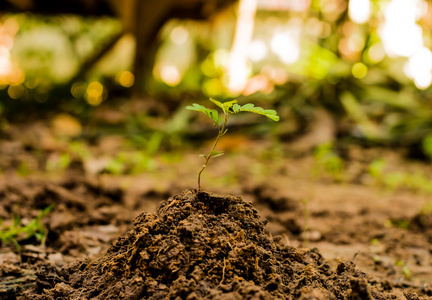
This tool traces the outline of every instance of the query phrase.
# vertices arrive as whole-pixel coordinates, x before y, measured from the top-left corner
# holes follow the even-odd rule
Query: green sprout
[[[20,217],[12,217],[12,225],[4,225],[2,219],[0,219],[0,242],[6,244],[13,243],[19,252],[21,248],[18,242],[18,239],[28,239],[34,237],[43,245],[45,242],[48,233],[42,224],[41,219],[51,211],[54,207],[54,205],[50,205],[39,212],[38,216],[30,221],[24,226]]]
[[[263,115],[275,121],[279,121],[279,116],[277,116],[276,110],[264,109],[260,107],[255,107],[254,104],[249,103],[242,106],[238,104],[237,100],[228,101],[223,103],[216,100],[210,98],[210,101],[217,105],[223,112],[223,116],[219,116],[218,111],[214,109],[210,109],[204,106],[195,103],[191,106],[187,106],[186,109],[191,110],[198,111],[203,113],[209,117],[214,122],[213,124],[218,130],[218,134],[212,147],[208,155],[200,154],[200,156],[204,157],[205,161],[201,169],[198,174],[198,190],[201,190],[201,175],[207,166],[211,158],[215,158],[220,156],[225,153],[222,151],[216,151],[215,149],[220,138],[225,135],[228,130],[226,127],[228,120],[232,114],[236,114],[242,112],[250,112]]]

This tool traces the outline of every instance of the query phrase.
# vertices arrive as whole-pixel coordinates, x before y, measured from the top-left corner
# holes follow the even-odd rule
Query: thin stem
[[[225,128],[226,126],[226,124],[230,115],[230,113],[225,113],[224,119],[221,128],[218,124],[218,134],[214,143],[208,155],[206,156],[205,161],[205,162],[202,167],[198,174],[198,190],[201,190],[201,175],[207,166],[208,163],[212,156],[212,153],[216,147],[217,144],[219,140],[226,132]]]

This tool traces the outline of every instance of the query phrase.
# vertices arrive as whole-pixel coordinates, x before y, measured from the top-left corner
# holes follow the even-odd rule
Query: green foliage
[[[249,103],[242,106],[239,105],[237,100],[230,101],[222,103],[214,99],[210,98],[210,100],[223,110],[224,115],[227,119],[231,114],[236,114],[242,112],[250,112],[263,115],[275,121],[279,121],[279,116],[277,116],[277,112],[274,110],[266,110],[260,107],[255,107],[254,104]],[[193,106],[187,106],[186,109],[202,112],[212,119],[217,126],[221,125],[221,124],[225,117],[219,117],[217,110],[207,108],[201,105],[194,103]]]
[[[429,202],[426,204],[420,209],[420,213],[422,214],[429,215],[427,214],[432,214],[432,202]]]
[[[71,141],[68,146],[70,153],[78,158],[83,161],[91,157],[91,154],[86,144],[82,142],[78,141]]]
[[[25,162],[21,162],[18,167],[17,166],[16,172],[19,176],[24,177],[28,176],[30,172],[30,168],[28,164]]]
[[[46,169],[48,172],[61,171],[65,171],[70,164],[71,162],[71,157],[70,153],[66,152],[62,153],[49,158],[46,163]]]
[[[368,167],[368,173],[374,178],[378,180],[382,177],[386,164],[385,160],[380,158],[381,159],[376,159],[372,161]]]
[[[115,175],[119,175],[123,174],[124,170],[125,160],[125,156],[120,154],[118,156],[114,158],[109,160],[104,170],[111,174]]]
[[[335,181],[342,181],[343,177],[344,165],[345,165],[344,160],[335,153],[333,143],[325,143],[320,145],[314,150],[315,167],[314,171],[316,175],[324,172],[330,174]]]
[[[383,186],[391,190],[408,189],[414,191],[419,191],[427,193],[432,193],[432,187],[430,183],[430,179],[426,175],[420,171],[413,172],[399,171],[387,172],[385,171],[387,164],[385,160],[380,158],[381,159],[376,159],[371,162],[368,168],[368,174],[375,180],[376,184]]]
[[[13,217],[11,225],[4,225],[4,221],[0,219],[0,239],[3,244],[13,243],[19,252],[20,250],[19,240],[28,239],[35,237],[37,241],[41,242],[41,244],[44,244],[46,239],[47,233],[40,220],[51,211],[54,207],[54,205],[50,205],[41,211],[36,218],[27,223],[26,225],[22,224],[22,221],[20,217]]]
[[[428,134],[422,141],[422,148],[425,155],[431,160],[432,160],[432,134]]]
[[[393,219],[391,220],[387,220],[385,224],[387,228],[388,227],[395,227],[408,230],[410,227],[410,222],[406,220],[400,219]]]
[[[17,59],[20,67],[26,74],[26,81],[39,90],[49,87],[53,84],[65,82],[76,72],[79,67],[80,62],[84,60],[91,55],[95,48],[102,43],[107,41],[111,36],[120,30],[120,25],[117,19],[105,18],[84,18],[77,16],[41,16],[26,14],[8,16],[10,19],[16,21],[21,29],[14,42],[13,54]]]
[[[236,114],[242,112],[250,112],[266,116],[267,117],[274,121],[279,121],[279,116],[277,116],[277,112],[274,110],[266,110],[260,107],[256,107],[252,104],[239,105],[237,100],[228,101],[223,103],[211,98],[209,100],[222,109],[223,116],[219,116],[219,112],[214,109],[210,109],[204,106],[195,103],[191,106],[187,106],[186,109],[201,112],[208,116],[212,120],[214,125],[218,130],[218,134],[211,150],[208,155],[200,154],[205,160],[203,166],[198,175],[198,189],[201,190],[201,175],[208,163],[211,158],[215,158],[220,156],[224,154],[223,151],[216,151],[215,149],[219,140],[222,136],[226,134],[227,130],[226,125],[229,118],[232,114]]]
[[[411,279],[411,271],[406,264],[402,261],[401,260],[397,260],[395,263],[395,265],[402,268],[402,273],[407,280]]]
[[[155,161],[152,155],[141,151],[136,151],[132,152],[121,152],[117,154],[114,158],[110,159],[104,169],[104,171],[114,175],[135,174],[139,174],[145,171],[154,170],[155,166]]]

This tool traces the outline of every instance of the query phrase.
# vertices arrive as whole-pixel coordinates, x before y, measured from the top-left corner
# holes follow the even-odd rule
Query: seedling
[[[260,107],[255,107],[254,104],[249,103],[242,106],[238,104],[238,100],[228,101],[223,103],[216,100],[210,98],[210,101],[217,105],[223,112],[223,116],[219,116],[218,110],[208,108],[204,106],[195,103],[191,106],[187,106],[186,109],[202,112],[207,116],[213,121],[213,125],[218,129],[218,134],[208,155],[200,154],[200,156],[204,157],[205,161],[201,169],[198,174],[198,190],[201,190],[201,175],[207,166],[211,158],[215,158],[220,156],[224,154],[224,152],[215,150],[218,142],[223,135],[225,135],[228,130],[226,127],[228,120],[232,114],[236,114],[242,112],[250,112],[263,115],[275,121],[279,121],[279,116],[277,116],[276,110],[264,109]]]
[[[50,205],[41,211],[37,217],[29,222],[25,225],[22,225],[21,218],[17,217],[13,217],[12,224],[7,226],[3,224],[3,220],[0,219],[0,242],[6,244],[10,243],[14,244],[19,252],[21,248],[17,240],[21,238],[28,239],[34,237],[43,244],[45,243],[47,232],[41,223],[41,219],[51,211],[54,207],[54,205]]]
[[[334,180],[339,182],[343,181],[344,162],[342,158],[335,153],[334,147],[333,143],[324,143],[320,145],[315,149],[314,154],[315,162],[316,160],[314,171],[313,169],[314,175],[319,175],[324,171],[332,176]]]

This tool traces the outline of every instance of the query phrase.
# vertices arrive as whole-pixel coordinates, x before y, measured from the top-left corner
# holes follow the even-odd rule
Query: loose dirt
[[[44,266],[37,272],[36,289],[25,294],[25,299],[394,299],[393,288],[387,283],[368,280],[365,273],[357,269],[353,261],[340,261],[334,271],[317,249],[300,249],[276,243],[264,230],[266,220],[262,219],[254,207],[239,197],[217,195],[205,192],[186,191],[163,201],[156,213],[143,212],[134,220],[133,227],[124,235],[114,241],[104,256],[94,261],[82,261],[63,268]],[[406,295],[414,299],[418,298],[415,293],[406,291]]]
[[[26,143],[17,141],[18,134],[0,146],[0,219],[9,225],[16,216],[26,225],[48,206],[55,206],[41,221],[47,233],[42,244],[33,237],[20,236],[17,241],[22,246],[19,250],[11,243],[2,242],[0,250],[0,299],[328,299],[432,299],[432,214],[423,208],[431,203],[431,194],[405,189],[390,189],[371,182],[366,171],[369,163],[376,157],[384,157],[395,170],[415,170],[418,164],[397,158],[392,151],[374,154],[374,150],[357,148],[347,153],[344,181],[340,182],[325,174],[317,177],[311,176],[314,165],[313,153],[298,155],[283,147],[283,155],[275,159],[266,152],[269,147],[263,143],[250,143],[251,148],[238,152],[231,150],[208,168],[202,182],[209,191],[243,196],[237,197],[190,190],[196,183],[196,175],[201,163],[194,153],[174,162],[162,162],[156,159],[154,169],[135,176],[93,173],[89,166],[98,165],[106,147],[95,148],[93,160],[74,161],[64,173],[50,173],[43,170],[47,158]],[[51,147],[47,152],[50,157],[64,150]],[[38,171],[24,172],[23,163]]]

